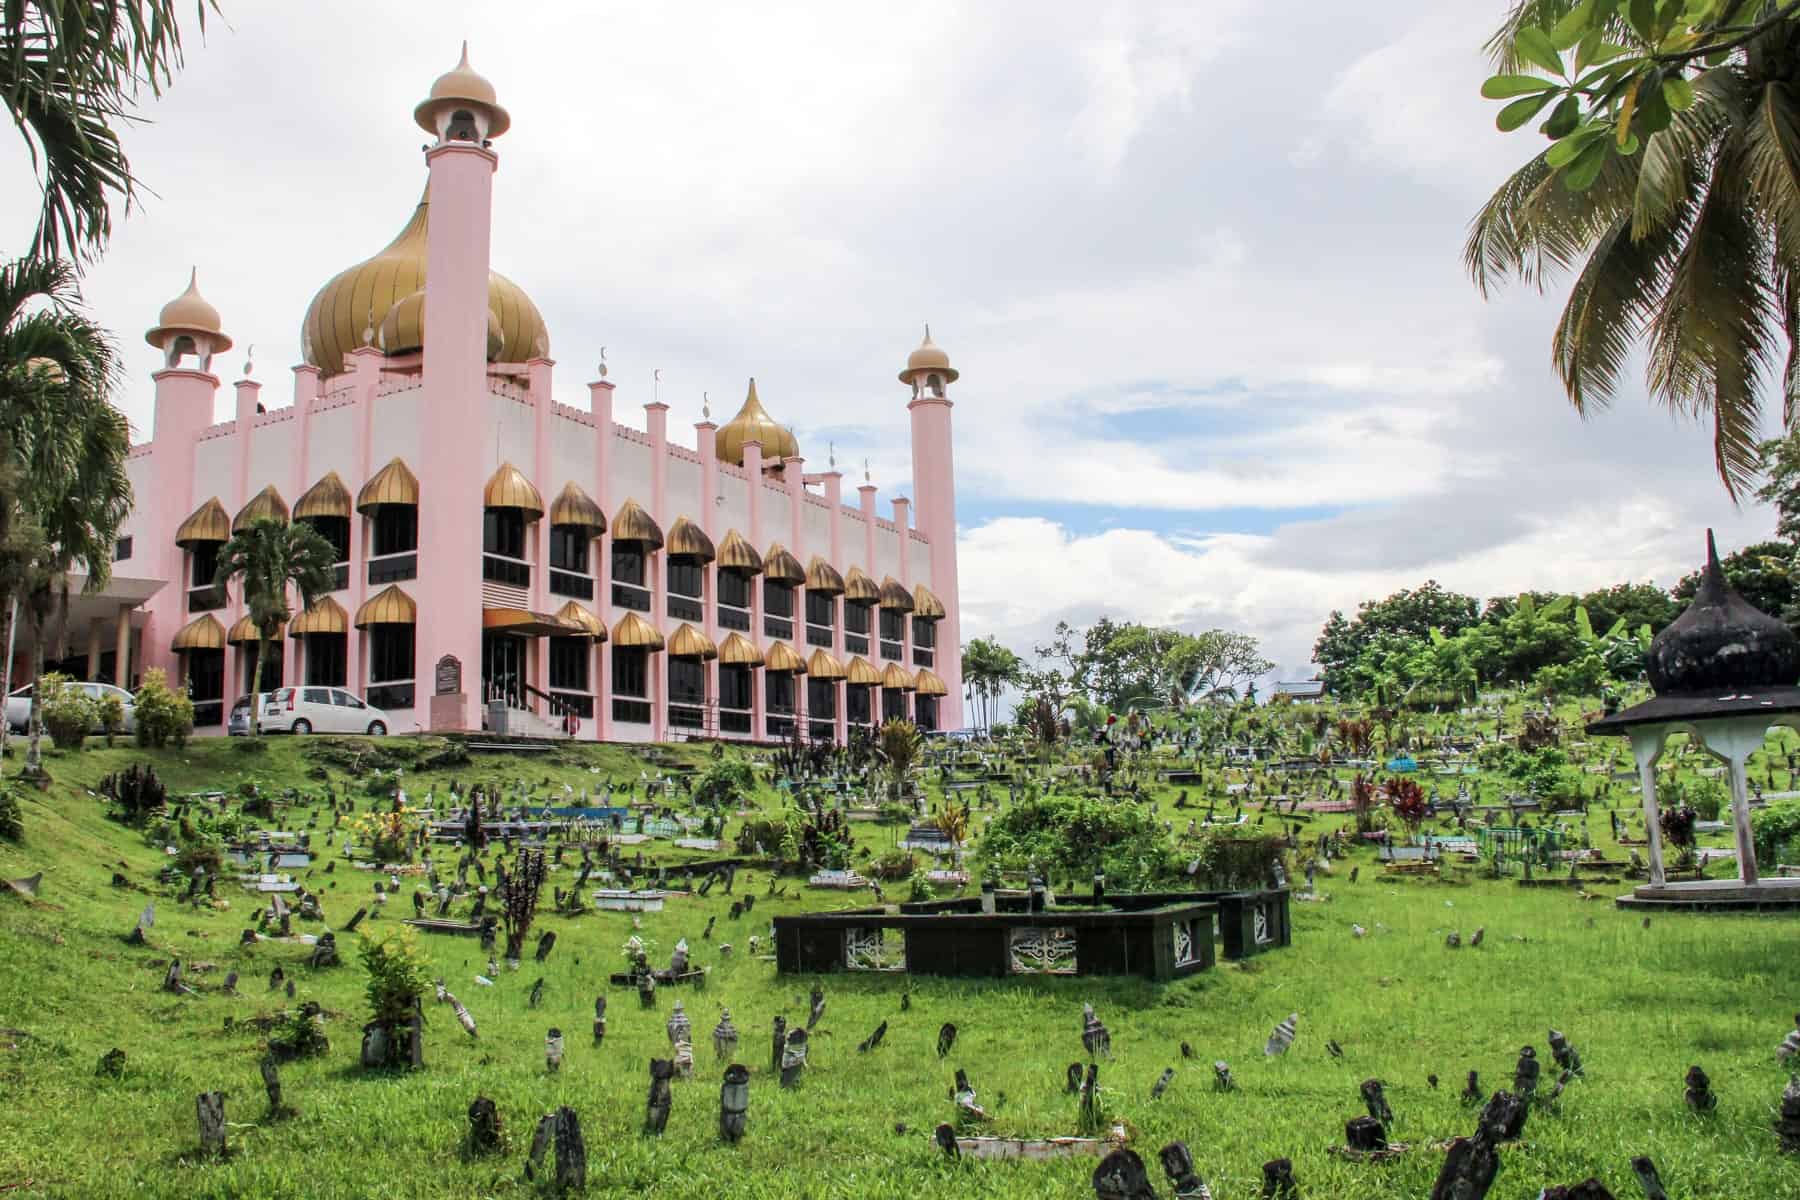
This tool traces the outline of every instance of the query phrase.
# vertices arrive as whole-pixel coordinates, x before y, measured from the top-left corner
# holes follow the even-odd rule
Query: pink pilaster
[[[297,498],[310,484],[309,473],[311,454],[311,411],[313,403],[320,393],[321,369],[311,365],[301,365],[293,368],[294,449],[293,458],[294,473],[291,478],[289,494]],[[349,482],[353,495],[365,480],[358,479]],[[354,540],[354,526],[359,522],[353,518],[352,523]]]
[[[423,618],[418,628],[417,667],[420,679],[434,680],[438,660],[451,656],[461,665],[461,693],[430,697],[427,726],[434,729],[478,729],[481,688],[481,628],[480,619],[482,527],[480,511],[486,441],[476,432],[489,428],[486,358],[493,175],[498,156],[476,141],[447,140],[426,151],[431,209],[427,234],[426,307],[431,325],[423,356],[422,478],[431,488],[420,507],[418,602]]]
[[[918,530],[930,542],[931,588],[945,606],[947,616],[937,625],[934,670],[946,682],[947,694],[940,701],[939,722],[941,727],[951,731],[963,727],[961,671],[960,598],[958,583],[956,507],[952,437],[952,401],[921,389],[908,404],[911,422],[914,494],[918,502]]]
[[[875,550],[876,546],[877,488],[868,482],[858,488],[864,538],[864,570],[879,584],[880,574],[876,568]]]
[[[842,573],[846,573],[846,565],[843,560],[842,534],[842,474],[834,469],[823,477],[825,496],[829,509],[829,557],[832,565]],[[844,622],[845,600],[839,595],[834,606],[833,641],[832,652],[841,662],[846,661]],[[840,683],[837,688],[838,700],[836,707],[836,739],[839,745],[847,744],[847,684]]]
[[[719,495],[719,481],[716,450],[716,425],[708,419],[695,425],[696,446],[701,459],[701,487],[700,520],[702,529],[715,546],[719,540],[716,499]],[[716,620],[717,604],[717,563],[708,563],[702,567],[702,592],[703,628],[708,640],[717,645],[719,634]],[[716,658],[705,664],[707,707],[714,715],[713,727],[708,731],[715,736],[723,735],[717,724],[720,697],[719,682],[719,663]]]
[[[560,490],[560,484],[553,479],[554,461],[551,450],[552,392],[552,359],[535,357],[527,361],[527,384],[533,419],[533,460],[531,472],[533,482],[548,505]],[[550,520],[547,512],[530,527],[528,557],[532,559],[531,607],[538,612],[552,612],[548,589]],[[549,639],[540,637],[531,640],[529,652],[532,659],[531,684],[544,692],[549,692]]]
[[[667,435],[667,405],[654,401],[645,405],[647,435],[650,443],[651,488],[652,500],[650,512],[660,521],[666,523]],[[652,720],[652,740],[661,741],[667,737],[667,654],[652,658],[648,674]],[[652,597],[651,625],[667,632],[666,609],[666,551],[652,554],[648,567]]]
[[[384,355],[372,346],[361,346],[349,352],[345,361],[354,381],[353,451],[352,460],[358,482],[351,486],[354,493],[373,472],[373,418]],[[350,521],[348,590],[343,602],[352,619],[370,594],[367,582],[365,521],[357,518]],[[346,680],[348,690],[366,698],[365,659],[364,649],[369,635],[352,624],[346,635]],[[419,712],[430,676],[415,642],[415,718],[424,726],[428,712]]]
[[[899,582],[910,594],[912,590],[910,530],[910,500],[906,497],[897,497],[892,500],[893,520],[898,529],[899,563]],[[912,661],[913,637],[910,615],[903,613],[901,619],[902,638],[900,663],[909,673],[916,670]],[[910,701],[906,701],[909,719],[913,714]]]
[[[590,409],[594,427],[593,474],[590,481],[592,496],[610,518],[609,483],[610,458],[614,439],[613,412],[613,384],[604,380],[589,383]],[[593,681],[595,697],[595,738],[602,741],[609,740],[611,732],[611,678],[610,641],[602,641],[597,649],[598,678]],[[595,612],[605,621],[611,610],[610,535],[604,535],[593,544],[597,559]]]
[[[760,555],[767,552],[762,520],[762,452],[760,442],[751,441],[744,443],[743,454],[750,542]],[[758,672],[752,687],[752,738],[759,741],[767,738],[767,695],[766,672]],[[766,650],[767,646],[764,623],[763,580],[759,577],[751,580],[751,622],[750,641]]]
[[[146,617],[140,654],[140,671],[155,667],[165,668],[172,683],[178,677],[179,665],[169,643],[187,619],[186,601],[189,584],[185,551],[174,543],[176,528],[206,496],[196,496],[195,477],[196,444],[200,433],[211,424],[218,378],[207,372],[178,366],[156,372],[150,475],[155,503],[144,525],[141,539],[161,576],[170,581],[145,603]]]
[[[805,492],[802,457],[792,456],[783,459],[782,481],[788,496],[790,520],[789,548],[804,569],[808,564],[810,556],[805,537],[803,508]],[[802,659],[809,657],[810,651],[806,642],[805,589],[804,585],[794,590],[795,599],[792,625],[795,632],[794,647]],[[795,719],[805,736],[810,739],[809,718],[810,714],[809,687],[803,675],[795,680]]]

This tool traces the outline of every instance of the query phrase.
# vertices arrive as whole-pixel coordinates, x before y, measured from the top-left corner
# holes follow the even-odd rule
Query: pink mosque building
[[[843,743],[852,727],[903,715],[930,729],[962,726],[951,385],[959,375],[928,334],[899,374],[911,416],[913,501],[897,496],[885,517],[867,480],[847,505],[840,471],[808,472],[794,434],[767,414],[752,378],[741,410],[723,427],[703,419],[690,448],[670,436],[666,404],[645,404],[643,430],[614,422],[615,385],[599,374],[585,409],[554,402],[548,327],[524,289],[489,268],[495,142],[511,125],[490,84],[464,60],[437,80],[413,116],[426,131],[424,198],[386,249],[328,280],[307,309],[291,405],[267,408],[256,380],[236,381],[234,419],[215,423],[215,360],[233,344],[194,281],[163,309],[147,340],[161,351],[150,441],[132,449],[129,467],[136,495],[107,595],[82,597],[69,637],[76,645],[85,625],[87,676],[133,682],[153,666],[187,682],[202,732],[220,732],[231,701],[250,690],[257,641],[240,597],[210,586],[218,550],[234,529],[260,516],[311,523],[339,549],[336,589],[290,620],[264,685],[335,687],[387,712],[392,732],[492,729],[634,742],[689,735],[764,740],[802,734]]]

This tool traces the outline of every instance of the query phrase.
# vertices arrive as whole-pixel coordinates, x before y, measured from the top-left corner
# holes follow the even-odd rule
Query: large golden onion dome
[[[901,382],[910,384],[916,376],[934,372],[942,376],[945,383],[954,382],[959,376],[959,372],[951,366],[946,352],[932,341],[929,325],[926,325],[923,342],[909,356],[906,368],[897,376]]]
[[[759,442],[764,463],[799,456],[798,442],[791,430],[776,423],[763,407],[758,397],[755,380],[750,378],[746,401],[732,420],[715,432],[715,454],[719,460],[742,466],[744,459],[744,446],[751,441]]]
[[[390,244],[377,255],[338,274],[315,295],[302,324],[303,360],[331,376],[344,370],[344,355],[367,343],[392,355],[421,350],[424,338],[424,297],[429,197],[423,195],[411,219]],[[540,312],[521,287],[496,272],[489,271],[488,359],[516,363],[549,355],[548,331]]]

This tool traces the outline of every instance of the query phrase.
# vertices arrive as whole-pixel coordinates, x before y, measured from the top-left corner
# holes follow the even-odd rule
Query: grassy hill
[[[1457,1098],[1469,1070],[1488,1091],[1508,1085],[1520,1046],[1534,1044],[1552,1081],[1546,1030],[1560,1028],[1581,1052],[1587,1075],[1530,1117],[1523,1144],[1507,1150],[1494,1196],[1522,1196],[1597,1174],[1620,1196],[1633,1195],[1628,1158],[1652,1155],[1672,1196],[1800,1195],[1800,1162],[1778,1155],[1770,1123],[1786,1074],[1774,1057],[1800,997],[1792,918],[1703,916],[1642,918],[1561,889],[1526,889],[1509,880],[1403,881],[1384,876],[1363,850],[1320,877],[1324,903],[1295,903],[1293,947],[1172,984],[1049,978],[987,982],[833,975],[802,1087],[781,1091],[768,1068],[771,1019],[804,1020],[811,979],[786,978],[748,952],[772,916],[852,902],[785,878],[786,896],[770,897],[766,871],[740,873],[735,892],[759,897],[752,917],[729,920],[730,896],[680,897],[640,922],[659,964],[682,936],[712,975],[705,990],[663,988],[654,1012],[607,981],[634,926],[627,914],[538,915],[559,937],[550,959],[479,985],[487,960],[474,939],[424,934],[418,951],[477,1019],[477,1040],[428,997],[424,1071],[366,1072],[357,1065],[365,977],[348,936],[341,967],[310,971],[302,944],[239,945],[259,901],[223,879],[217,907],[189,909],[155,879],[166,853],[108,815],[93,791],[108,771],[149,760],[173,791],[294,788],[363,794],[370,769],[401,766],[409,796],[488,779],[589,787],[657,772],[644,750],[594,746],[425,767],[437,745],[394,738],[372,760],[356,741],[282,739],[255,755],[218,740],[158,753],[124,748],[50,757],[55,786],[24,798],[25,841],[0,844],[0,878],[45,874],[36,902],[0,891],[0,1196],[80,1197],[427,1197],[537,1194],[521,1167],[537,1117],[567,1103],[582,1117],[592,1194],[682,1197],[1090,1197],[1092,1159],[1022,1164],[947,1161],[932,1143],[956,1068],[966,1069],[997,1133],[1036,1137],[1076,1132],[1076,1101],[1062,1089],[1066,1065],[1081,1058],[1081,1004],[1091,1002],[1111,1030],[1114,1058],[1099,1069],[1105,1099],[1167,1195],[1154,1153],[1170,1139],[1185,1139],[1217,1197],[1255,1195],[1264,1159],[1292,1157],[1304,1196],[1350,1200],[1427,1195],[1443,1155],[1429,1145],[1473,1128],[1473,1114]],[[325,1008],[330,1052],[282,1068],[291,1119],[267,1120],[258,1066],[266,1045],[258,1023],[310,999]],[[1397,1119],[1389,1135],[1415,1148],[1392,1163],[1359,1166],[1330,1155],[1369,1077],[1384,1079]],[[695,1026],[695,1078],[677,1081],[666,1134],[641,1134],[649,1058],[669,1054],[664,1021],[679,998]],[[743,1035],[735,1058],[752,1069],[748,1136],[734,1148],[717,1139],[719,1074],[709,1036],[723,1004]],[[372,899],[372,874],[319,860],[309,878],[333,927]],[[510,1140],[504,1156],[468,1159],[460,1151],[468,1106],[480,1094],[496,1101]],[[195,1094],[224,1090],[232,1154],[216,1163],[198,1156]],[[1682,1104],[1682,1074],[1694,1063],[1712,1075],[1719,1110],[1698,1118]],[[1262,1055],[1271,1027],[1297,1011],[1299,1039],[1284,1057]],[[199,994],[180,997],[159,990],[170,957],[180,957]],[[562,1071],[546,1072],[542,1045],[551,1025],[568,1041]],[[145,947],[126,943],[139,911],[154,899],[158,916]],[[404,899],[361,927],[379,937],[412,911]],[[596,995],[609,997],[607,1037],[596,1046],[589,1034]],[[1446,933],[1486,927],[1481,948],[1446,949]],[[121,1076],[96,1075],[98,1059],[114,1046],[127,1052]],[[1229,1061],[1238,1090],[1213,1091],[1212,1060]],[[650,751],[664,761],[701,762],[704,750],[671,746]],[[294,1001],[266,986],[275,966],[298,983]],[[943,1021],[961,1030],[949,1058],[934,1051]],[[893,830],[858,825],[858,838],[885,850]],[[887,1039],[867,1056],[855,1047],[884,1019]],[[1161,1101],[1148,1094],[1168,1066],[1177,1076]],[[545,998],[532,1010],[527,993],[541,975]],[[230,970],[241,973],[236,996],[220,990]],[[1172,789],[1154,796],[1171,820]],[[1595,842],[1613,848],[1597,813]]]

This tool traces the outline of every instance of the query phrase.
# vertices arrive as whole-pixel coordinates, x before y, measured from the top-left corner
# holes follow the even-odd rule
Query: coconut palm
[[[73,269],[64,262],[26,259],[0,267],[0,449],[13,469],[0,477],[0,543],[15,542],[20,528],[33,527],[37,536],[25,540],[22,556],[0,571],[0,608],[10,615],[17,600],[33,630],[33,677],[42,672],[45,648],[66,617],[71,570],[79,564],[86,572],[85,590],[97,592],[109,584],[113,550],[133,498],[124,465],[129,445],[129,424],[109,399],[121,376],[109,335],[82,315]],[[38,772],[41,735],[38,698],[34,689],[27,771]]]
[[[17,0],[0,11],[0,88],[30,152],[43,199],[32,249],[32,257],[46,258],[97,251],[110,233],[110,198],[134,199],[137,183],[115,127],[133,118],[134,101],[145,92],[158,96],[181,61],[181,26],[177,16],[180,0]],[[215,0],[194,0],[202,33],[208,11],[217,11]]]
[[[1022,676],[1023,664],[1014,652],[990,638],[976,638],[964,647],[962,658],[962,676],[979,702],[983,727],[991,729],[993,714],[1004,689],[1018,685]]]
[[[333,589],[337,551],[331,543],[306,522],[288,523],[262,516],[238,531],[221,547],[215,579],[218,587],[225,589],[234,581],[240,581],[248,616],[257,629],[259,637],[250,708],[250,729],[252,738],[260,735],[260,700],[270,646],[292,613],[288,601],[290,584],[300,598],[303,609]]]
[[[1748,6],[1743,24],[1757,29],[1710,67],[1675,56],[1663,72],[1686,106],[1657,114],[1668,122],[1628,152],[1640,126],[1631,128],[1619,152],[1570,160],[1566,142],[1553,142],[1501,186],[1474,219],[1464,254],[1467,269],[1483,296],[1511,279],[1541,288],[1560,270],[1576,274],[1552,343],[1553,362],[1572,404],[1583,417],[1609,405],[1628,355],[1640,342],[1647,353],[1646,379],[1653,399],[1676,414],[1711,422],[1717,473],[1734,499],[1756,480],[1758,419],[1771,386],[1781,395],[1783,422],[1791,425],[1800,393],[1800,58],[1800,25],[1763,0]],[[1512,71],[1537,60],[1519,36],[1575,7],[1574,0],[1514,0],[1511,16],[1490,44],[1497,70]],[[1630,43],[1633,36],[1620,15],[1608,39]],[[1779,356],[1782,337],[1789,343],[1784,371]]]

